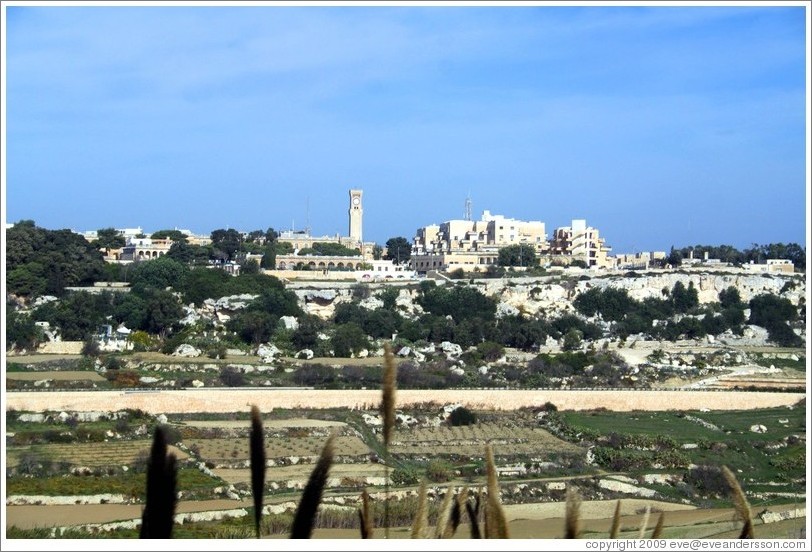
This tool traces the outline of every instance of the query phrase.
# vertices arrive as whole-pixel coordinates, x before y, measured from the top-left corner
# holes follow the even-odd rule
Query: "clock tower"
[[[362,190],[351,189],[349,192],[350,197],[349,216],[349,237],[360,244],[362,243],[362,218],[363,214],[362,199]]]

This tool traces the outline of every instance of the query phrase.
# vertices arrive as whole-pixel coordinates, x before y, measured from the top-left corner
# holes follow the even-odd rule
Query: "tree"
[[[265,240],[266,244],[274,244],[278,242],[279,233],[269,226],[265,233]]]
[[[313,244],[311,248],[304,248],[298,253],[301,255],[332,256],[361,256],[361,251],[356,248],[349,248],[339,243],[327,242],[318,242]]]
[[[382,258],[383,254],[383,247],[378,244],[374,244],[372,252],[374,261],[375,260],[379,260]]]
[[[535,250],[532,246],[525,244],[519,244],[500,248],[497,263],[500,266],[534,266],[538,263]]]
[[[170,292],[162,290],[151,291],[146,299],[145,330],[151,333],[160,335],[162,339],[168,334],[171,326],[177,322],[183,314],[183,310],[174,294]]]
[[[127,293],[120,299],[114,309],[113,317],[117,323],[123,324],[128,328],[132,330],[146,330],[146,316],[147,304],[145,299],[136,293]]]
[[[164,256],[153,260],[137,262],[134,267],[131,273],[130,279],[133,289],[142,289],[147,288],[164,289],[168,287],[179,288],[189,273],[189,269],[183,264],[169,257]]]
[[[667,256],[667,262],[673,267],[680,266],[682,261],[682,255],[679,250],[675,249],[672,245],[668,258]]]
[[[34,349],[44,338],[43,331],[28,314],[19,313],[10,306],[7,308],[6,333],[6,345],[7,349]]]
[[[97,238],[95,241],[95,245],[97,249],[118,249],[123,247],[127,244],[125,238],[114,228],[106,228],[97,230]]]
[[[7,293],[32,297],[39,294],[64,295],[65,287],[88,285],[103,278],[105,262],[100,252],[83,237],[69,230],[52,231],[36,227],[32,221],[23,221],[6,230],[6,253]]]
[[[300,318],[298,327],[293,333],[291,337],[291,341],[296,348],[300,350],[305,348],[314,349],[319,342],[319,332],[324,328],[324,324],[321,319],[313,315],[305,315]]]
[[[722,308],[725,309],[733,307],[742,308],[743,306],[739,292],[737,288],[733,286],[730,286],[719,293],[719,300]]]
[[[202,246],[189,244],[185,242],[174,242],[165,256],[188,265],[206,265],[213,254],[211,246]]]
[[[151,235],[151,239],[168,239],[175,243],[187,243],[188,239],[186,235],[179,230],[175,229],[167,229],[161,230],[155,232]]]
[[[671,299],[674,310],[678,313],[686,313],[699,305],[698,293],[691,280],[687,288],[684,285],[681,281],[677,281],[673,287],[671,293]]]
[[[236,229],[216,229],[211,234],[211,244],[215,254],[219,258],[226,260],[233,260],[240,249],[243,241],[242,235]]]
[[[369,347],[368,339],[361,327],[354,323],[347,323],[337,327],[331,341],[332,348],[336,357],[350,357],[354,354],[358,354],[361,350]]]
[[[460,406],[449,413],[448,423],[452,426],[464,426],[476,424],[476,415],[464,406]]]
[[[411,245],[408,239],[404,237],[393,237],[386,241],[386,251],[385,259],[392,260],[399,264],[409,261],[411,254]]]
[[[275,327],[278,322],[277,318],[266,312],[258,311],[247,311],[241,313],[230,320],[227,325],[228,328],[236,333],[246,342],[255,345],[269,341]]]
[[[565,334],[563,343],[562,348],[565,351],[573,351],[579,349],[581,345],[583,336],[582,332],[578,329],[572,328]]]
[[[228,295],[228,285],[233,277],[222,270],[207,268],[195,268],[190,271],[184,280],[182,288],[185,302],[193,302],[200,307],[206,299],[218,299],[224,296]]]
[[[107,317],[111,315],[114,309],[113,304],[113,297],[112,293],[93,294],[83,291],[69,292],[64,298],[57,302],[46,303],[35,310],[33,316],[35,320],[47,321],[52,328],[59,328],[62,339],[74,341],[82,341],[95,334],[100,325],[107,323]]]
[[[260,265],[256,260],[252,259],[244,262],[241,266],[240,270],[241,274],[260,274]]]
[[[264,246],[263,255],[260,263],[260,267],[264,269],[274,269],[276,266],[276,259],[277,251],[276,253],[277,246],[273,244]]]

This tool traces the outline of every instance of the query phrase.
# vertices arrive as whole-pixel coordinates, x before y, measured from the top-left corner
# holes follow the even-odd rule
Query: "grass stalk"
[[[439,511],[435,531],[435,538],[446,538],[445,536],[449,530],[449,526],[452,510],[452,504],[455,504],[454,499],[454,487],[448,487]]]
[[[735,509],[738,516],[744,523],[739,539],[754,539],[754,532],[751,509],[744,493],[737,479],[733,473],[727,466],[722,466],[722,472],[724,477],[730,487]]]
[[[369,539],[373,537],[373,527],[369,503],[369,495],[366,489],[364,489],[361,496],[362,500],[362,505],[359,510],[360,528],[362,539]]]
[[[645,532],[647,528],[650,515],[650,505],[647,505],[645,509],[643,518],[639,529],[639,533],[638,538],[642,540],[645,536]]]
[[[383,421],[383,433],[385,461],[384,467],[385,473],[385,491],[384,516],[385,538],[389,539],[389,513],[390,485],[389,478],[390,460],[389,446],[395,423],[395,404],[397,368],[390,343],[385,343],[384,348],[384,371],[382,385],[382,395],[381,410]]]
[[[249,441],[250,449],[250,461],[251,487],[253,496],[255,529],[256,537],[260,538],[260,525],[262,514],[263,504],[264,486],[266,471],[266,460],[263,431],[263,426],[259,409],[255,404],[251,409],[251,429]]]
[[[621,507],[621,500],[618,500],[615,508],[609,539],[617,539],[620,529]]]
[[[333,444],[335,436],[331,435],[327,441],[305,487],[292,524],[291,538],[307,538],[311,537],[322,495],[333,459]]]
[[[466,512],[467,512],[470,522],[470,533],[472,539],[478,539],[482,538],[479,523],[480,499],[481,493],[478,493],[473,504],[469,501],[465,501]]]
[[[575,539],[579,538],[580,532],[580,511],[581,499],[577,492],[570,486],[567,487],[565,522],[565,538],[570,539]]]
[[[425,538],[428,524],[428,517],[427,494],[426,485],[425,481],[421,481],[419,490],[418,509],[411,530],[411,538],[416,539]]]
[[[485,513],[485,538],[509,538],[509,534],[507,522],[504,510],[501,505],[498,478],[492,449],[490,444],[486,444],[487,486],[487,499]]]
[[[177,499],[177,473],[176,458],[174,454],[167,454],[168,449],[165,431],[162,426],[158,426],[155,430],[153,441],[147,467],[146,482],[146,503],[143,511],[140,538],[144,539],[151,538],[167,539],[172,537],[172,533]]]
[[[659,515],[658,521],[652,533],[651,538],[654,539],[660,538],[662,534],[664,526],[664,512],[660,512],[660,517]]]

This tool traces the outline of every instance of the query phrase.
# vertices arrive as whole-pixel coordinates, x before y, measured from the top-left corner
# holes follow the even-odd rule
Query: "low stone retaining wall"
[[[381,398],[380,390],[340,390],[211,388],[192,390],[120,391],[74,391],[44,392],[24,391],[7,393],[5,408],[20,411],[95,411],[109,409],[140,409],[152,414],[195,412],[233,412],[248,411],[253,404],[266,413],[276,408],[345,408],[377,411]],[[524,407],[540,407],[549,401],[560,410],[592,410],[603,408],[613,411],[722,410],[745,410],[794,405],[805,397],[805,393],[754,392],[738,391],[633,391],[611,390],[470,390],[397,390],[396,407],[429,403],[444,404],[461,404],[473,409],[514,410]]]

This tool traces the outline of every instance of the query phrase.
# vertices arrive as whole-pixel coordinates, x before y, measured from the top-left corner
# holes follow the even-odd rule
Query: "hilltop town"
[[[392,524],[407,527],[416,515],[417,483],[428,482],[428,500],[437,506],[459,486],[474,484],[486,475],[484,445],[492,446],[504,504],[516,535],[555,537],[555,531],[539,531],[538,520],[561,516],[566,492],[577,492],[596,512],[586,527],[601,534],[616,500],[626,503],[624,522],[638,529],[640,509],[689,510],[690,519],[670,513],[664,525],[670,536],[725,535],[732,525],[713,521],[727,492],[719,464],[750,470],[748,499],[759,505],[759,532],[789,531],[806,513],[792,502],[804,498],[807,286],[805,251],[795,244],[771,244],[740,251],[728,246],[704,246],[615,256],[598,231],[579,219],[548,237],[544,223],[489,214],[420,227],[413,238],[395,237],[381,245],[363,240],[363,192],[350,190],[348,236],[313,236],[307,231],[216,229],[208,237],[181,230],[103,229],[85,233],[40,228],[31,220],[7,227],[6,405],[7,529],[19,538],[100,535],[132,536],[139,526],[148,435],[164,427],[177,460],[183,513],[175,515],[176,533],[191,537],[251,536],[245,410],[252,404],[265,413],[268,484],[264,487],[263,534],[283,533],[328,428],[337,436],[336,474],[325,481],[324,508],[340,513],[318,520],[319,531],[355,531],[361,488],[378,507],[389,500],[407,513]],[[380,391],[387,348],[397,366],[396,436],[389,453],[381,444]],[[54,522],[50,516],[60,504],[71,504],[71,514]]]

